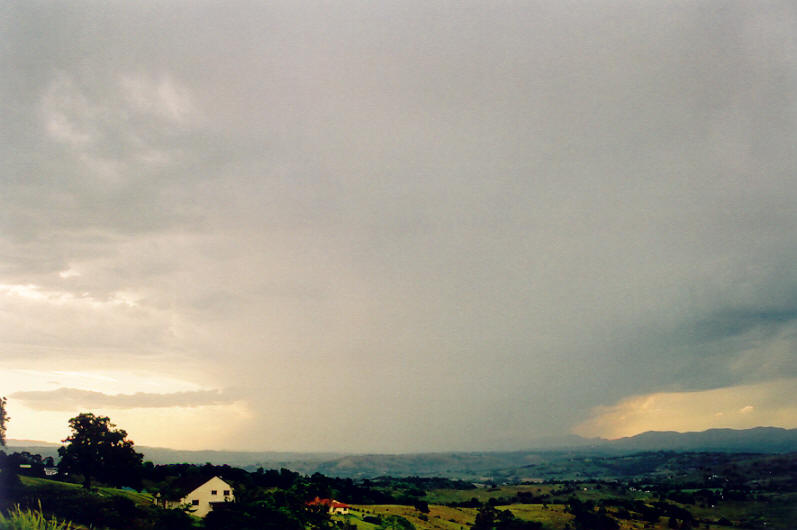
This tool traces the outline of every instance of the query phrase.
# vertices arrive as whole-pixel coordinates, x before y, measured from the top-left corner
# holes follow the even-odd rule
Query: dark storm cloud
[[[797,136],[797,14],[789,2],[618,3],[436,4],[349,2],[334,5],[230,3],[216,4],[8,3],[0,20],[7,45],[1,48],[0,290],[5,314],[0,329],[6,359],[65,357],[106,363],[161,360],[211,386],[258,388],[246,397],[256,415],[243,445],[304,443],[315,448],[409,449],[518,446],[538,434],[564,432],[592,409],[633,395],[756,384],[790,371],[797,342],[795,159]],[[350,426],[334,412],[340,408],[356,411]]]

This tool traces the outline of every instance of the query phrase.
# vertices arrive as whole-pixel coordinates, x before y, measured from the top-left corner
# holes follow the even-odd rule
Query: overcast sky
[[[8,395],[9,437],[56,441],[67,435],[67,419],[85,409],[108,415],[138,444],[197,449],[320,450],[388,452],[524,448],[540,437],[569,434],[615,437],[651,430],[765,426],[797,427],[797,134],[797,11],[793,2],[674,1],[491,2],[365,1],[321,2],[40,2],[24,0],[0,6],[0,395]]]

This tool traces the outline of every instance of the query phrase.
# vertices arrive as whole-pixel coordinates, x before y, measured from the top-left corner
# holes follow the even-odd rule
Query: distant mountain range
[[[670,431],[663,432],[657,431],[650,431],[631,437],[608,441],[608,446],[614,449],[624,451],[644,451],[655,450],[694,451],[746,452],[767,453],[783,453],[797,451],[797,429],[787,429],[772,427],[757,427],[744,430],[722,429],[710,429],[705,431],[681,433]]]
[[[627,452],[664,450],[681,451],[700,451],[778,453],[797,451],[797,429],[787,429],[775,427],[756,427],[749,429],[738,430],[732,429],[711,429],[697,432],[651,431],[632,436],[612,440],[601,438],[586,438],[575,435],[569,435],[564,437],[540,439],[530,446],[529,450],[563,450],[584,449]]]
[[[759,427],[745,430],[719,429],[685,433],[652,431],[629,437],[613,440],[597,438],[588,439],[573,435],[538,440],[526,450],[497,452],[452,452],[401,454],[352,454],[330,453],[205,451],[189,451],[141,446],[135,448],[156,464],[175,463],[222,464],[253,469],[283,467],[307,474],[318,472],[331,476],[354,477],[372,477],[382,475],[405,476],[411,475],[459,477],[476,477],[493,474],[497,471],[533,467],[542,462],[550,463],[580,455],[610,457],[649,451],[754,453],[780,453],[797,452],[797,430],[772,427]],[[27,451],[57,458],[58,444],[25,440],[8,440],[8,451]]]
[[[62,445],[59,443],[41,441],[21,439],[7,439],[7,447],[11,448],[24,447],[54,447],[56,448]]]

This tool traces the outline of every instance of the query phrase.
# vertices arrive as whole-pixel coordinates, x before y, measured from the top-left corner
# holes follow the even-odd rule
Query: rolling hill
[[[549,439],[533,444],[527,450],[506,452],[451,452],[400,454],[352,454],[330,453],[217,451],[189,451],[141,446],[135,447],[149,460],[157,464],[173,463],[224,464],[251,469],[283,467],[306,474],[319,472],[329,476],[352,477],[373,477],[383,475],[403,476],[416,475],[478,479],[482,477],[554,462],[564,462],[577,456],[609,457],[651,451],[753,453],[771,454],[797,452],[797,430],[772,427],[759,427],[745,430],[715,429],[699,432],[648,432],[618,440],[587,439],[571,435],[560,440]],[[24,440],[9,440],[7,451],[26,451],[57,458],[57,445]]]

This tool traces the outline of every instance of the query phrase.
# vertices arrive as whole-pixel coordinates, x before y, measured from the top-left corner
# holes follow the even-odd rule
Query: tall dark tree
[[[4,452],[0,452],[0,510],[8,508],[10,504],[8,500],[12,497],[11,492],[16,488],[22,486],[16,472],[18,468],[18,464],[12,463],[10,458]],[[6,397],[0,397],[0,446],[6,446],[6,425],[9,419],[6,413]]]
[[[5,397],[0,397],[0,446],[6,446],[6,424],[9,419],[6,413],[6,405],[7,401]]]
[[[133,442],[126,439],[128,433],[118,428],[105,416],[96,416],[92,413],[82,413],[68,421],[73,433],[64,440],[69,445],[59,448],[60,461],[58,470],[64,473],[74,473],[82,475],[84,488],[90,488],[93,479],[115,486],[137,485],[140,480],[141,463],[144,456],[133,449]]]

